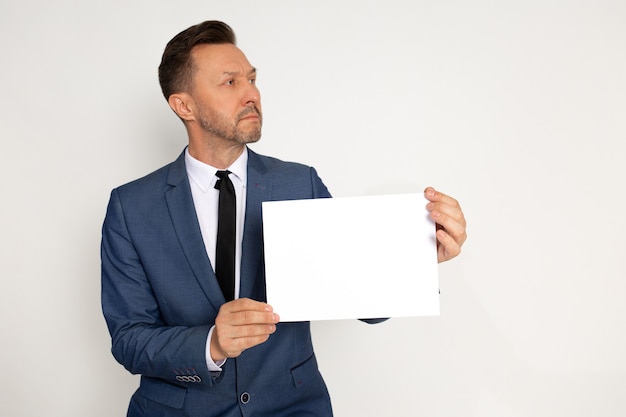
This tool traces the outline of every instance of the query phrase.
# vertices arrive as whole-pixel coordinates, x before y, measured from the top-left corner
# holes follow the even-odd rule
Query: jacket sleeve
[[[319,176],[314,167],[310,167],[310,172],[313,194],[313,198],[332,198],[331,194]]]
[[[123,206],[118,193],[115,189],[111,194],[102,232],[101,255],[102,280],[101,297],[103,311],[112,340],[112,354],[129,372],[171,381],[175,383],[213,383],[218,375],[210,372],[207,368],[205,354],[207,335],[213,323],[197,326],[172,326],[165,324],[160,313],[160,308],[137,250],[127,228]]]

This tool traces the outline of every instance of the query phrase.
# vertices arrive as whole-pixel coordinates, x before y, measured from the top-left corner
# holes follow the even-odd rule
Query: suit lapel
[[[165,192],[165,197],[175,231],[186,258],[203,292],[217,311],[225,301],[206,252],[195,210],[185,166],[184,153],[172,164],[168,178],[168,184],[172,187]]]
[[[267,169],[261,158],[254,151],[248,150],[247,184],[246,209],[242,250],[240,293],[240,297],[248,297],[261,301],[266,301],[265,286],[265,279],[263,257],[262,202],[270,200],[271,192],[271,186],[266,175]]]

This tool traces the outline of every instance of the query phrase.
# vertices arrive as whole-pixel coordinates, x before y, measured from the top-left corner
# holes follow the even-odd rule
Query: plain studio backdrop
[[[185,130],[161,96],[156,71],[165,43],[184,28],[208,19],[222,19],[234,27],[241,47],[258,70],[265,117],[263,140],[251,147],[258,152],[315,166],[335,197],[416,192],[430,184],[460,199],[467,218],[469,239],[460,258],[440,266],[441,317],[395,319],[373,326],[352,320],[313,323],[315,349],[338,416],[478,416],[483,417],[622,416],[626,414],[626,243],[626,167],[626,4],[623,0],[555,1],[218,1],[85,1],[3,0],[0,4],[1,91],[0,116],[1,195],[0,216],[0,337],[0,415],[15,417],[52,416],[123,416],[139,378],[127,373],[110,355],[110,341],[100,309],[100,230],[111,188],[144,175],[175,159],[186,144]]]

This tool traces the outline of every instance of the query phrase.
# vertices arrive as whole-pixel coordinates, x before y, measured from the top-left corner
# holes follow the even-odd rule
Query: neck
[[[226,169],[241,155],[244,150],[246,145],[242,143],[238,143],[216,138],[197,138],[189,134],[189,154],[196,159],[204,163],[219,169]]]

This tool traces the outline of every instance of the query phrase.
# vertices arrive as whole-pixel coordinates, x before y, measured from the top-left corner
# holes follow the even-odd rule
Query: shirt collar
[[[218,168],[212,166],[204,163],[192,157],[189,152],[187,147],[185,150],[185,164],[188,177],[205,193],[214,186],[218,178],[215,175],[218,170]],[[248,150],[246,146],[242,154],[227,168],[232,174],[230,178],[240,182],[245,187],[247,180],[247,170]]]

